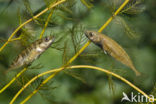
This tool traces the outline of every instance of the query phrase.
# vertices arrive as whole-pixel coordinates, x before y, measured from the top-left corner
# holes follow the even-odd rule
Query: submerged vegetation
[[[153,104],[156,99],[155,72],[156,74],[155,68],[156,56],[155,52],[156,39],[154,30],[156,26],[156,16],[154,10],[156,1],[152,0],[151,1],[137,0],[7,0],[9,1],[3,0],[0,3],[0,27],[0,70],[1,74],[0,79],[0,102],[13,104],[17,102],[22,104],[27,103],[49,104],[120,104],[124,93],[130,96],[131,92],[143,95],[149,99],[151,99],[151,95],[155,96],[155,99],[149,103]],[[30,46],[34,45],[34,41],[39,39],[40,40],[45,39],[46,36],[53,36],[55,39],[52,44],[47,47],[45,52],[40,57],[40,54],[29,63],[20,65],[20,68],[4,73],[10,68],[11,64],[16,57],[22,55],[20,54],[23,50],[27,50]],[[110,37],[107,41],[111,43],[104,43],[102,44],[113,45],[110,50],[102,50],[95,45],[102,45],[100,44],[93,44],[85,35],[86,30],[91,30],[106,34]],[[120,53],[119,50],[125,53],[128,58],[130,63],[129,67],[127,67],[115,60],[118,60],[126,65],[124,60],[120,57],[123,55],[113,55],[116,53]],[[28,55],[27,59],[33,58],[36,53],[31,54],[30,49],[29,52],[24,51],[24,55]],[[136,76],[130,68],[135,69],[142,73],[140,76]],[[104,54],[104,51],[114,54]],[[121,103],[129,103],[127,100]],[[137,101],[141,104],[146,102],[141,102]],[[135,104],[137,102],[131,102]]]

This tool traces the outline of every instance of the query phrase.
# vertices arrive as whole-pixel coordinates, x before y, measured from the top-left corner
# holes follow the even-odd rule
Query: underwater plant
[[[13,27],[20,25],[8,36],[2,35],[0,51],[0,62],[1,73],[5,72],[2,76],[2,80],[0,80],[0,95],[9,95],[10,104],[15,103],[16,99],[19,98],[18,102],[22,104],[26,103],[30,98],[35,98],[27,103],[74,104],[82,104],[80,103],[91,104],[93,103],[98,104],[105,103],[109,104],[116,103],[121,103],[122,95],[126,96],[125,94],[132,91],[141,94],[150,101],[151,97],[150,94],[155,95],[155,86],[150,83],[152,80],[155,84],[154,70],[153,57],[148,57],[144,55],[155,53],[153,48],[145,50],[143,54],[141,50],[137,49],[141,43],[142,33],[138,28],[144,28],[139,25],[139,19],[145,20],[140,15],[146,12],[145,4],[147,3],[142,0],[39,0],[41,1],[29,0],[9,0],[9,2],[4,2],[6,5],[0,15],[3,16],[9,11],[12,5],[19,5],[19,8],[15,9],[18,20],[10,20],[15,22]],[[146,69],[146,64],[150,64],[149,73]],[[40,96],[34,96],[37,92]],[[102,50],[95,46],[98,45]],[[141,90],[144,89],[148,94]],[[136,74],[137,76],[131,71],[133,70]],[[103,54],[103,52],[107,53],[108,55]],[[88,70],[90,69],[95,69],[92,71]],[[154,103],[155,99],[150,103]],[[127,68],[123,65],[129,66]],[[107,73],[105,75],[101,72]],[[95,42],[95,45],[91,44]],[[148,44],[154,44],[153,42]],[[132,70],[128,70],[130,67]],[[114,59],[110,57],[111,55]],[[94,31],[87,31],[92,30]]]

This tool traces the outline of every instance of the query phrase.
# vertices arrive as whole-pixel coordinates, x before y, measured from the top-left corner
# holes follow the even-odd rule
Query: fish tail
[[[138,72],[134,66],[130,68],[135,72],[136,76],[140,76],[141,74],[139,71]]]

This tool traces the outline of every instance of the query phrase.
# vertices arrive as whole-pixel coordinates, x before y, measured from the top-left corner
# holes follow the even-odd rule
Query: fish
[[[20,53],[15,59],[10,66],[10,68],[6,71],[8,72],[10,70],[19,68],[23,66],[27,66],[31,65],[31,63],[35,60],[40,57],[40,55],[46,51],[51,45],[54,41],[55,37],[54,39],[54,36],[46,36],[46,37],[39,39],[34,42]]]
[[[124,49],[115,41],[109,37],[101,33],[94,31],[85,31],[85,34],[88,39],[96,45],[100,47],[103,50],[105,54],[108,54],[123,64],[127,66],[133,70],[135,72],[136,76],[140,76],[142,74],[138,71],[137,71],[132,62],[130,58]]]

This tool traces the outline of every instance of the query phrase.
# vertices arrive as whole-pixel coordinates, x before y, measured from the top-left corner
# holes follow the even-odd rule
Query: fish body
[[[126,52],[118,43],[107,36],[98,32],[92,31],[86,31],[85,34],[87,37],[89,39],[95,44],[99,46],[101,48],[102,48],[105,53],[107,53],[113,57],[117,60],[124,64],[125,65],[131,68],[136,74],[138,77],[140,74],[141,73],[137,71],[132,62],[130,58]]]
[[[9,70],[12,69],[20,68],[21,67],[25,65],[26,65],[26,66],[31,64],[32,62],[38,58],[39,58],[40,55],[46,50],[50,47],[54,40],[54,37],[52,36],[47,36],[47,37],[37,40],[31,44],[31,45],[21,52],[13,62],[10,67]]]

